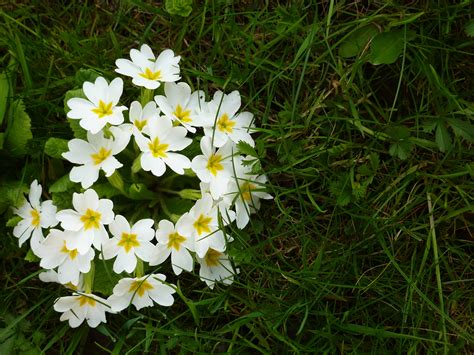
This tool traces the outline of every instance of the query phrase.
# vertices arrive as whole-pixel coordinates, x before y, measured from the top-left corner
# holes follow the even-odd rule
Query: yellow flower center
[[[111,150],[108,150],[103,147],[101,147],[98,153],[92,154],[91,157],[94,163],[94,165],[98,165],[100,164],[108,158],[111,154]]]
[[[96,302],[93,298],[86,296],[82,295],[80,296],[79,297],[79,304],[81,307],[87,304],[90,306],[95,307],[96,303]]]
[[[62,249],[60,251],[63,253],[69,254],[68,255],[71,260],[74,260],[77,256],[78,252],[77,249],[75,249],[71,250],[66,247],[66,242],[64,241]]]
[[[152,155],[156,158],[160,157],[163,158],[167,157],[166,151],[169,145],[167,144],[161,144],[157,136],[152,142],[148,144],[149,148],[152,153]]]
[[[99,212],[91,210],[92,209],[87,209],[86,213],[82,216],[81,215],[80,219],[84,224],[84,230],[93,229],[91,228],[97,229],[99,228],[100,218],[101,220],[101,215]]]
[[[252,190],[256,189],[256,185],[248,182],[246,182],[241,185],[240,190],[242,199],[247,202],[251,202],[252,200],[252,194],[251,196]]]
[[[235,122],[229,119],[229,118],[226,112],[218,119],[217,124],[217,128],[222,132],[232,133]]]
[[[122,236],[119,242],[118,241],[118,246],[120,246],[124,248],[127,254],[131,250],[132,248],[133,247],[137,247],[141,245],[137,239],[137,234],[130,233],[122,233]]]
[[[211,248],[207,251],[207,252],[204,258],[205,263],[206,261],[207,266],[209,266],[211,267],[219,265],[219,260],[222,254],[222,253]]]
[[[218,171],[220,171],[224,169],[222,163],[221,165],[222,157],[220,154],[214,154],[210,156],[207,163],[207,169],[215,176],[216,176]]]
[[[144,72],[139,74],[142,77],[146,79],[152,80],[156,80],[160,79],[161,75],[161,74],[160,70],[155,71],[155,72],[151,70],[148,66]]]
[[[211,231],[209,225],[212,220],[212,218],[210,217],[205,217],[202,213],[194,223],[193,225],[199,235],[200,235],[204,232],[208,233]]]
[[[179,251],[181,243],[185,241],[186,239],[186,238],[176,232],[169,235],[169,240],[167,246],[169,248],[173,248]]]
[[[142,119],[144,120],[135,120],[134,123],[135,127],[140,131],[142,131],[145,126],[147,123],[147,119]]]
[[[32,215],[32,220],[31,224],[35,227],[38,227],[40,224],[40,216],[39,212],[35,209],[34,209],[30,211],[31,217]]]
[[[192,122],[192,120],[190,116],[191,111],[189,110],[183,110],[181,106],[181,105],[178,104],[175,111],[172,113],[182,122],[187,123]]]
[[[101,100],[99,102],[99,106],[96,108],[92,109],[92,113],[93,112],[99,116],[99,118],[103,118],[104,116],[108,116],[113,114],[112,107],[113,103],[111,102],[107,103],[107,104]]]
[[[137,280],[133,281],[129,289],[129,292],[136,292],[137,295],[141,297],[145,294],[145,291],[150,290],[154,288],[147,280]]]

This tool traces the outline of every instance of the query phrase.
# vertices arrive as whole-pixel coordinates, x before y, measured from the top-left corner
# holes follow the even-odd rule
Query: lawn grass
[[[15,97],[21,97],[32,120],[33,138],[24,157],[1,156],[1,184],[14,179],[29,183],[36,178],[46,187],[68,172],[69,166],[41,153],[48,137],[73,138],[62,105],[65,93],[75,87],[74,74],[81,68],[94,69],[109,79],[114,78],[115,59],[127,57],[130,49],[147,42],[156,52],[169,47],[181,56],[182,81],[207,92],[240,90],[244,108],[254,113],[259,130],[257,146],[274,200],[266,202],[244,231],[233,228],[233,257],[241,272],[231,286],[208,289],[196,275],[182,274],[178,283],[189,304],[178,298],[172,307],[147,309],[139,313],[130,308],[94,329],[71,330],[51,307],[55,299],[66,294],[63,288],[37,280],[38,265],[24,260],[27,248],[19,249],[11,229],[4,226],[12,211],[0,215],[2,299],[0,307],[0,347],[19,353],[165,353],[172,352],[299,353],[467,353],[472,351],[473,263],[473,188],[472,137],[461,136],[447,121],[453,118],[468,125],[474,114],[473,55],[474,39],[464,31],[474,12],[468,1],[370,2],[335,1],[319,2],[269,2],[195,1],[190,17],[170,16],[162,6],[146,1],[69,2],[65,7],[58,2],[27,1],[2,5],[0,15],[0,57],[3,69],[15,58]],[[349,59],[341,56],[340,48],[357,29],[371,24],[381,31],[391,28],[414,34],[395,63],[375,65],[368,62],[369,47]],[[128,101],[135,93],[130,88],[123,94]]]

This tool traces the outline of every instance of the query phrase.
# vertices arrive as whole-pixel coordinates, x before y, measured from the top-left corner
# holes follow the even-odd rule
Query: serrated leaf
[[[8,125],[6,134],[5,147],[14,155],[18,156],[26,154],[26,145],[29,140],[33,138],[31,130],[31,120],[28,114],[26,113],[24,104],[22,100],[15,100],[11,105],[9,110],[10,118]]]
[[[88,81],[89,82],[95,82],[96,78],[102,75],[98,72],[92,69],[86,69],[80,68],[76,73],[75,77],[75,81],[78,86],[82,86],[84,82]]]
[[[405,40],[405,35],[404,30],[391,30],[393,31],[384,32],[379,34],[373,38],[371,45],[370,63],[374,65],[387,64],[391,64],[395,62],[402,53],[404,48]],[[415,36],[413,31],[407,31],[406,40],[408,41]]]
[[[6,222],[6,226],[9,227],[15,227],[23,218],[19,216],[15,216],[11,218]]]
[[[75,137],[80,139],[87,140],[87,131],[80,126],[79,121],[81,120],[68,118],[67,119]],[[64,110],[66,115],[70,110],[67,103],[71,98],[82,98],[87,99],[84,94],[82,89],[73,89],[75,90],[70,90],[65,94],[64,101]]]
[[[405,160],[410,156],[413,145],[410,141],[406,140],[407,141],[401,140],[391,144],[389,148],[389,154],[392,156],[397,156],[400,160]]]
[[[339,55],[345,58],[349,58],[358,55],[366,46],[369,41],[379,33],[378,29],[375,25],[371,24],[356,30],[344,40],[341,44],[339,48]]]
[[[473,142],[474,138],[474,125],[473,125],[468,121],[463,120],[456,118],[452,117],[447,119],[447,122],[453,130],[456,136],[460,136],[469,141],[469,142]]]
[[[436,137],[435,139],[438,146],[441,152],[445,152],[445,151],[450,149],[452,145],[451,138],[448,131],[446,126],[441,123],[437,125],[436,132]]]
[[[75,187],[76,183],[72,182],[69,178],[69,174],[67,174],[62,177],[50,186],[49,191],[51,193],[64,192],[69,190]]]
[[[61,154],[68,151],[68,140],[62,139],[60,138],[50,137],[45,144],[44,151],[47,155],[53,158],[60,159],[64,159]]]
[[[5,117],[8,100],[10,92],[9,91],[10,87],[8,78],[5,72],[1,72],[3,73],[0,73],[0,125],[2,124]]]
[[[438,120],[434,119],[430,120],[428,120],[424,123],[422,124],[422,128],[424,132],[428,133],[432,133],[435,129],[438,123]]]
[[[356,181],[356,182],[353,183],[352,190],[352,194],[356,200],[357,201],[364,197],[365,197],[368,183],[361,183]]]
[[[240,153],[244,155],[249,155],[258,158],[258,155],[254,148],[249,144],[248,143],[243,141],[239,141],[238,145],[237,143],[237,148]]]
[[[184,17],[188,17],[190,14],[192,10],[192,0],[166,0],[165,3],[165,8],[168,13],[172,15],[176,15]]]
[[[473,37],[474,37],[474,20],[470,20],[465,26],[465,32],[468,36]]]

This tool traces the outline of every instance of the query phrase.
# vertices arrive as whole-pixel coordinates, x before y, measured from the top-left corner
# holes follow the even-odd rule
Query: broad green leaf
[[[258,155],[253,147],[249,144],[243,141],[239,141],[238,145],[237,143],[237,148],[240,153],[245,155],[249,155],[258,158]]]
[[[53,158],[60,159],[64,159],[61,154],[68,151],[68,140],[63,139],[59,138],[52,137],[47,140],[47,141],[44,148],[44,153]]]
[[[471,143],[474,139],[474,125],[473,125],[468,121],[467,121],[452,117],[453,118],[448,118],[447,121],[449,125],[453,130],[456,136],[460,136],[467,140]]]
[[[30,248],[27,253],[24,259],[24,260],[32,263],[36,263],[40,261],[40,258],[34,254],[34,253]]]
[[[15,227],[23,218],[19,216],[15,216],[11,218],[6,222],[6,226],[9,227]]]
[[[52,200],[54,204],[58,209],[59,210],[72,208],[72,193],[70,192],[64,191],[66,192],[62,192],[52,193]]]
[[[49,191],[51,193],[65,192],[73,188],[76,184],[69,179],[69,174],[68,174],[66,175],[65,175],[60,178],[50,186]]]
[[[392,156],[396,156],[400,159],[402,160],[406,160],[410,155],[412,148],[413,150],[413,145],[408,139],[406,140],[401,140],[391,144],[389,148],[389,154]]]
[[[31,130],[31,120],[28,114],[26,113],[24,104],[22,100],[15,100],[11,105],[9,111],[10,115],[10,119],[6,134],[5,147],[10,151],[12,155],[17,155],[17,156],[26,154],[26,145],[29,140],[33,138]]]
[[[107,198],[109,199],[115,196],[123,194],[120,191],[108,183],[102,183],[100,184],[94,184],[93,188],[101,198]]]
[[[5,72],[1,72],[3,73],[0,73],[0,125],[2,124],[6,113],[7,103],[8,103],[9,91],[9,81],[7,76]]]
[[[156,194],[151,191],[145,185],[141,183],[133,183],[135,184],[131,184],[129,190],[128,194],[131,199],[138,200],[151,200],[155,198],[156,198]]]
[[[105,260],[98,260],[95,264],[94,280],[94,284],[93,289],[94,293],[101,293],[106,296],[111,295],[114,287],[123,276],[116,274],[113,270],[113,260],[103,261]]]
[[[24,194],[28,192],[29,189],[27,185],[19,182],[8,182],[2,181],[0,184],[0,214],[4,212],[8,207],[18,207],[25,201]]]
[[[375,25],[371,24],[358,29],[348,36],[341,44],[339,48],[339,55],[345,58],[353,57],[359,54],[366,46],[369,41],[379,33],[378,29]]]
[[[87,131],[80,126],[79,121],[81,120],[67,118],[68,121],[73,132],[75,137],[81,139],[86,140],[87,138]],[[82,89],[77,89],[73,90],[69,90],[65,95],[64,100],[64,110],[66,115],[70,110],[67,104],[68,101],[72,98],[82,98],[86,99],[86,96],[84,94]]]
[[[395,62],[402,53],[404,48],[405,40],[405,35],[404,30],[393,30],[387,32],[381,33],[374,37],[372,41],[371,46],[370,63],[374,65],[386,64],[390,64]],[[414,37],[414,32],[407,30],[406,37],[407,41]]]
[[[452,145],[451,137],[450,136],[448,132],[447,128],[443,123],[439,123],[437,126],[436,131],[436,142],[441,152],[445,152],[445,151],[450,149]]]
[[[178,15],[184,17],[188,17],[190,14],[192,10],[192,0],[166,0],[165,3],[165,8],[168,13],[172,15]]]
[[[82,86],[84,82],[88,81],[89,82],[95,82],[95,79],[101,75],[100,73],[92,69],[86,69],[80,68],[77,72],[75,76],[75,81],[78,86]]]
[[[465,27],[465,32],[468,36],[473,37],[474,37],[474,19],[468,22]]]

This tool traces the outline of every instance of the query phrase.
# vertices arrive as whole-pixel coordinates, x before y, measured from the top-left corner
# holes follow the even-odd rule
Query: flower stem
[[[84,275],[84,283],[85,293],[89,294],[92,293],[94,282],[95,270],[95,266],[94,261],[91,261],[91,267],[89,271],[89,272]]]
[[[143,261],[139,258],[137,258],[137,264],[134,273],[136,278],[139,278],[143,276],[144,274],[144,266]]]
[[[153,97],[154,91],[155,90],[142,88],[141,92],[140,101],[142,106],[144,106],[149,102],[153,100]]]

